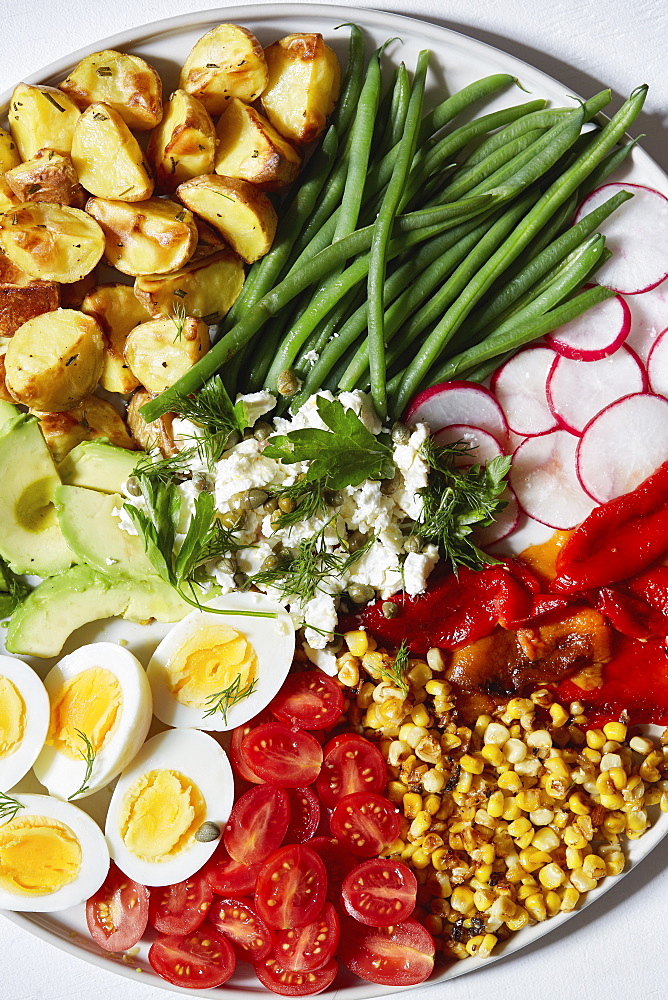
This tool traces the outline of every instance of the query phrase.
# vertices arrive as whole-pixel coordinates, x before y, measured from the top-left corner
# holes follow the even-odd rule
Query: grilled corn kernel
[[[510,823],[508,827],[508,832],[511,837],[520,837],[529,832],[533,833],[533,828],[531,822],[526,817],[522,816]]]
[[[367,652],[369,645],[366,631],[360,629],[347,632],[343,637],[349,650],[354,656],[361,658]]]
[[[418,689],[423,689],[432,676],[432,671],[426,661],[415,659],[409,660],[409,669],[407,673],[407,678],[413,688]]]
[[[480,750],[480,755],[489,763],[496,767],[500,767],[506,763],[506,759],[500,748],[493,744],[487,744]]]
[[[505,798],[502,791],[497,788],[491,795],[487,803],[487,811],[491,818],[498,818],[502,816],[505,805]]]
[[[619,722],[611,722],[606,723],[603,727],[603,732],[608,740],[623,741],[626,739],[627,731],[627,726]]]
[[[459,913],[466,914],[475,909],[474,900],[474,893],[467,886],[456,886],[453,890],[450,899],[450,906]]]
[[[581,849],[569,846],[567,847],[565,852],[566,866],[571,870],[576,870],[581,868],[584,860],[584,849]]]
[[[416,705],[411,711],[411,717],[415,725],[420,727],[427,728],[431,721],[429,714],[423,705]]]
[[[539,880],[544,887],[550,890],[558,888],[566,880],[566,875],[563,869],[557,864],[553,862],[545,865],[540,869],[538,876]]]
[[[432,818],[426,810],[420,810],[412,821],[409,831],[410,837],[415,840],[425,835],[430,828],[432,820]]]
[[[403,804],[404,797],[408,792],[407,786],[399,781],[389,781],[387,788],[387,795],[391,802],[396,805]]]
[[[470,774],[481,774],[484,769],[484,761],[479,758],[472,756],[468,754],[464,754],[460,759],[459,763],[462,769]]]
[[[426,693],[438,700],[445,700],[450,693],[450,687],[446,682],[438,680],[430,679],[425,686]]]
[[[373,700],[374,684],[368,680],[362,684],[356,699],[356,703],[360,708],[365,709],[369,707]]]
[[[505,743],[503,747],[504,756],[507,761],[514,764],[519,763],[525,759],[527,755],[527,746],[520,740],[511,736]]]
[[[427,663],[433,672],[442,672],[445,668],[445,661],[441,650],[437,647],[431,647],[427,653]]]
[[[631,739],[629,743],[631,749],[645,756],[652,752],[654,749],[654,745],[651,740],[637,736]]]
[[[549,916],[554,916],[560,911],[561,905],[561,899],[556,891],[550,890],[545,893],[544,895],[547,912]]]
[[[600,804],[607,810],[613,811],[621,809],[624,805],[624,798],[620,792],[616,792],[612,793],[601,793],[600,798]]]
[[[570,912],[575,909],[578,903],[580,895],[579,891],[574,886],[567,886],[563,892],[560,909],[564,912]]]
[[[648,824],[647,813],[642,809],[628,813],[626,817],[626,826],[628,831],[639,832],[644,832]]]
[[[586,732],[586,743],[589,748],[597,750],[601,750],[607,740],[602,730],[598,729],[593,729]]]
[[[473,774],[462,768],[456,787],[456,791],[464,794],[468,793],[471,789],[473,781]]]
[[[568,798],[568,806],[571,811],[577,815],[588,815],[591,810],[584,800],[580,792],[575,792]]]
[[[442,772],[435,768],[431,768],[423,777],[422,784],[425,792],[430,793],[437,793],[443,790],[446,780]]]
[[[339,667],[337,675],[339,680],[344,687],[355,688],[359,685],[359,666],[352,657],[347,660]]]
[[[422,810],[423,806],[422,801],[422,796],[416,793],[408,792],[403,797],[403,811],[405,816],[410,819],[415,819]]]
[[[547,730],[536,730],[526,735],[526,742],[528,747],[540,749],[547,749],[552,747],[552,738],[550,734]]]
[[[559,728],[566,724],[569,718],[569,715],[561,705],[557,703],[553,703],[550,708],[550,714],[554,726]]]
[[[613,767],[608,772],[609,776],[613,783],[613,784],[617,791],[623,791],[627,783],[627,775],[623,767]]]
[[[547,917],[547,910],[544,897],[541,893],[534,893],[527,898],[524,902],[525,907],[530,916],[537,921],[544,921]]]
[[[510,737],[510,733],[507,727],[498,722],[492,721],[486,728],[483,735],[485,745],[495,745],[499,747],[503,746]]]
[[[412,725],[406,734],[403,735],[404,726],[402,726],[399,735],[403,739],[414,749],[416,748],[423,738],[424,739],[428,734],[428,730],[422,726]]]
[[[519,792],[523,787],[521,779],[514,771],[508,771],[499,776],[497,783],[500,788],[513,793]]]
[[[522,812],[514,798],[507,798],[504,810],[501,817],[508,822],[511,822],[521,817]]]
[[[447,859],[449,852],[447,848],[443,847],[444,848],[439,848],[432,853],[431,858],[431,862],[434,868],[438,871],[443,871],[447,866]]]
[[[571,872],[570,880],[573,886],[581,893],[594,889],[597,885],[596,880],[586,874],[583,869],[577,869]]]
[[[461,746],[462,742],[461,738],[455,734],[449,733],[444,733],[441,737],[441,747],[446,753]]]
[[[514,932],[520,930],[528,924],[530,919],[529,914],[525,908],[518,906],[516,906],[514,915],[505,921],[508,929]]]
[[[553,776],[566,780],[570,780],[571,776],[571,770],[561,756],[554,756],[543,760],[543,767]]]
[[[411,865],[416,868],[421,870],[429,866],[430,862],[430,856],[423,851],[421,847],[418,847],[413,853],[411,857]]]
[[[554,830],[547,826],[545,826],[535,832],[533,836],[532,845],[538,850],[548,853],[558,848],[560,844],[560,839]]]
[[[625,864],[625,859],[624,854],[620,851],[615,851],[605,855],[605,860],[606,874],[612,876],[619,874],[624,870]]]
[[[517,793],[515,800],[520,809],[526,812],[530,812],[542,806],[542,796],[539,789],[534,788],[532,789],[524,789]]]
[[[432,817],[437,815],[442,804],[442,800],[437,795],[429,794],[423,800],[423,808]]]

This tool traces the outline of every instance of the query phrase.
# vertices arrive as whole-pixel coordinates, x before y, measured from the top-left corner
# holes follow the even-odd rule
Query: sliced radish
[[[590,496],[602,503],[633,490],[668,459],[668,399],[647,392],[628,395],[613,403],[593,418],[585,428],[579,442],[577,454],[577,473],[583,487]]]
[[[578,481],[575,469],[575,456],[578,439],[566,431],[561,429],[542,435],[528,438],[515,450],[510,475],[510,483],[516,494],[521,508],[528,515],[543,524],[555,529],[570,529],[582,522],[595,506]]]
[[[630,393],[645,392],[648,387],[644,366],[634,351],[625,346],[607,358],[592,362],[576,361],[557,355],[548,378],[547,389],[548,401],[552,412],[565,428],[575,434],[580,434],[586,425],[595,415],[615,401]],[[668,365],[668,353],[666,359]]]
[[[434,436],[435,443],[439,445],[447,445],[462,441],[468,445],[471,450],[458,458],[455,464],[459,467],[485,463],[504,454],[503,448],[494,436],[481,428],[460,424],[454,424],[444,428]]]
[[[631,313],[627,303],[617,295],[596,305],[571,322],[565,324],[548,334],[546,338],[547,343],[563,356],[577,361],[596,361],[613,354],[625,341],[631,331]]]
[[[435,385],[424,390],[416,396],[408,406],[405,416],[406,422],[411,426],[423,421],[428,424],[432,433],[436,433],[446,427],[454,424],[478,427],[493,435],[503,445],[507,440],[508,427],[501,407],[489,390],[479,384],[463,381],[453,381]]]
[[[488,547],[502,540],[512,533],[518,525],[520,513],[517,497],[511,487],[507,486],[503,493],[502,498],[507,504],[492,524],[483,528],[474,528],[474,535],[476,544],[482,547]]]
[[[653,344],[648,356],[647,368],[650,386],[653,392],[668,397],[668,328],[661,332]]]
[[[555,352],[551,347],[537,346],[519,352],[498,369],[493,378],[491,387],[505,414],[510,430],[515,433],[528,436],[545,433],[558,427],[559,423],[549,407],[546,392],[546,383],[555,358]]]
[[[634,197],[626,202],[601,224],[599,230],[606,238],[606,247],[613,252],[612,258],[601,267],[596,277],[598,283],[629,295],[648,291],[662,282],[668,275],[668,199],[658,191],[641,185],[624,183],[610,183],[597,189],[585,199],[577,213],[576,222],[622,190],[632,192]]]

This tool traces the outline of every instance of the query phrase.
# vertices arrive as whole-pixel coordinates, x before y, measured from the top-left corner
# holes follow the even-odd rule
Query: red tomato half
[[[232,858],[247,865],[259,864],[265,861],[268,856],[280,846],[285,836],[290,819],[290,804],[287,792],[283,789],[268,783],[255,786],[242,795],[234,804],[224,832],[224,845]]]
[[[338,965],[336,961],[332,960],[322,968],[316,971],[302,972],[292,971],[282,968],[276,960],[272,957],[255,965],[255,973],[262,984],[271,991],[286,996],[305,996],[319,993],[331,986],[338,972]]]
[[[326,902],[316,920],[302,927],[285,929],[277,932],[274,948],[275,957],[281,966],[287,970],[305,972],[320,969],[334,957],[339,939],[340,928],[337,914],[331,903]]]
[[[274,720],[269,710],[265,709],[252,719],[231,731],[231,737],[229,755],[233,769],[238,776],[250,783],[260,784],[264,781],[255,774],[246,764],[241,754],[240,747],[244,737],[258,726]]]
[[[258,876],[255,899],[257,911],[270,926],[281,929],[303,926],[312,922],[320,911],[325,900],[327,888],[327,874],[322,859],[306,845],[289,845],[275,852],[262,867]]]
[[[302,843],[309,840],[316,834],[320,820],[320,804],[314,792],[309,788],[288,788],[288,794],[290,805],[290,821],[285,839],[289,843]]]
[[[398,811],[390,801],[382,796],[374,793],[359,792],[347,796],[340,800],[333,812],[330,821],[333,835],[337,839],[354,854],[364,857],[374,857],[396,840],[401,824],[401,817]]]
[[[272,952],[274,943],[272,933],[265,923],[248,901],[231,898],[216,899],[208,916],[215,928],[230,941],[240,958],[253,963],[258,962],[267,957]]]
[[[319,836],[308,841],[308,846],[320,856],[324,863],[328,876],[328,884],[327,899],[337,905],[340,901],[340,890],[345,877],[348,873],[357,863],[357,859],[337,841],[329,837]]]
[[[262,725],[254,729],[242,739],[240,747],[241,756],[248,767],[264,781],[271,782],[284,787],[301,787],[311,784],[319,775],[324,754],[322,748],[314,737],[304,731],[291,729],[288,725],[276,722]]]
[[[123,951],[134,946],[140,939],[146,929],[149,913],[149,889],[124,875],[113,863],[102,887],[86,902],[86,918],[89,932],[98,945],[109,952]]]
[[[317,790],[322,802],[329,808],[333,808],[342,797],[357,792],[383,792],[387,782],[387,770],[385,761],[379,749],[363,737],[353,734],[345,734],[336,737],[325,745],[323,765],[317,780]]]
[[[225,896],[243,897],[253,893],[255,889],[258,874],[261,868],[261,864],[247,865],[232,859],[227,859],[206,866],[205,871],[206,880],[213,891],[218,894]]]
[[[415,985],[425,981],[433,970],[435,947],[433,939],[427,930],[415,920],[410,919],[385,928],[366,927],[348,918],[343,924],[339,952],[340,958],[350,971],[369,982],[391,986],[406,986]]]
[[[189,879],[173,885],[156,887],[151,890],[149,917],[151,923],[161,934],[180,935],[188,934],[197,929],[204,920],[214,897],[211,889],[202,873],[197,873]]]
[[[228,941],[207,924],[186,936],[167,935],[159,935],[150,948],[148,958],[152,968],[160,977],[173,984],[188,989],[209,989],[223,984],[233,974],[236,964],[234,952]]]
[[[335,680],[329,677],[320,670],[316,669],[289,674],[279,692],[269,705],[271,712],[281,721],[300,728],[317,730],[329,728],[335,724],[343,712],[344,701],[341,689]]]
[[[349,914],[363,924],[374,927],[384,927],[404,920],[412,914],[416,904],[417,882],[415,875],[405,864],[382,859],[374,859],[361,863],[351,870],[343,881],[341,892],[344,905]]]

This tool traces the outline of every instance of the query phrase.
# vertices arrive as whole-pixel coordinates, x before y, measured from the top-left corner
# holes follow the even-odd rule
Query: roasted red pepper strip
[[[604,587],[637,575],[668,550],[668,461],[636,489],[596,508],[574,532],[557,558],[557,576],[549,588],[555,592],[570,593]]]
[[[618,632],[635,639],[644,640],[660,635],[655,618],[660,617],[652,614],[653,609],[642,600],[615,588],[602,588],[596,602],[597,609],[602,612],[611,624]]]

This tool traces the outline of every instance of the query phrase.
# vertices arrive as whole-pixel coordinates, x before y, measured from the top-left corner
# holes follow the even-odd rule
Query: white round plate
[[[388,57],[413,67],[421,48],[433,52],[427,100],[433,103],[477,79],[495,73],[509,73],[517,77],[524,89],[511,88],[485,104],[483,113],[542,97],[559,106],[571,103],[573,95],[551,77],[500,50],[437,25],[389,13],[341,6],[284,3],[223,8],[182,15],[109,37],[56,61],[24,82],[54,85],[62,81],[84,55],[103,48],[121,49],[142,56],[159,71],[167,94],[176,86],[180,67],[193,44],[203,33],[221,22],[235,22],[249,27],[264,45],[295,31],[319,31],[345,62],[348,38],[345,23],[354,22],[364,29],[370,50],[392,36],[397,39],[387,50]],[[184,991],[157,978],[146,961],[147,947],[144,942],[135,954],[115,955],[100,950],[87,934],[83,907],[54,914],[12,914],[7,917],[36,936],[95,965],[145,983],[148,972],[151,984],[184,996]],[[166,626],[140,626],[121,621],[94,623],[79,630],[66,644],[63,654],[87,642],[104,639],[110,641],[126,640],[129,648],[145,665],[166,630]],[[470,958],[434,975],[427,985],[452,979],[510,955],[563,926],[571,914],[562,914],[516,933],[487,960]],[[628,298],[634,313],[634,324],[645,344],[668,324],[668,281],[652,292]],[[668,194],[668,178],[643,150],[636,148],[615,178],[654,187]],[[233,977],[220,989],[197,991],[197,996],[234,1000],[244,992],[269,995],[253,974],[251,967],[241,963]],[[355,1000],[386,996],[392,989],[363,982],[344,972],[336,982],[337,989],[319,996]],[[641,839],[628,843],[628,871],[640,862],[668,832],[668,816],[662,815]],[[584,907],[596,901],[621,878],[606,878],[598,889],[588,894]],[[513,536],[514,551],[541,539],[525,530]],[[105,793],[98,793],[83,803],[93,813],[106,807]],[[43,677],[53,661],[32,660],[33,665]],[[4,118],[11,93],[0,96],[0,114]]]

